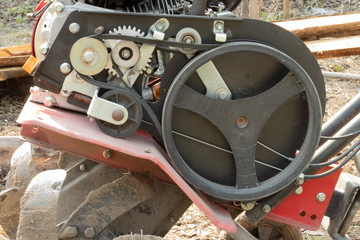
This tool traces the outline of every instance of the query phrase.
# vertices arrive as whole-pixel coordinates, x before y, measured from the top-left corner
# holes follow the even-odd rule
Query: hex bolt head
[[[94,61],[95,57],[95,55],[93,51],[88,50],[84,52],[82,56],[82,58],[86,63],[90,63]]]
[[[95,236],[95,232],[94,228],[89,228],[91,227],[87,228],[84,232],[85,239],[86,238],[93,238]]]
[[[298,185],[302,185],[303,184],[305,180],[304,179],[304,175],[302,172],[296,179],[295,184]]]
[[[79,170],[83,172],[86,171],[87,167],[85,164],[80,164],[79,169]]]
[[[71,71],[71,65],[68,63],[62,63],[60,66],[60,72],[64,74],[69,74]]]
[[[80,31],[80,27],[78,23],[71,23],[69,26],[69,30],[72,34],[76,34]]]
[[[224,27],[222,22],[217,22],[215,25],[216,30],[221,31],[223,30],[223,26]]]
[[[299,195],[303,192],[303,188],[300,186],[295,190],[295,194]]]
[[[155,26],[156,30],[161,31],[159,32],[163,32],[165,30],[166,24],[162,21],[158,21],[160,22],[157,22]]]
[[[324,202],[326,199],[326,194],[321,192],[322,193],[318,193],[316,197],[317,201],[320,202]]]
[[[270,213],[271,209],[271,207],[267,204],[266,203],[263,207],[263,209],[262,209],[264,213]]]
[[[113,154],[111,150],[109,149],[107,149],[103,151],[103,157],[106,159],[110,159],[111,158]]]
[[[65,8],[63,3],[59,2],[56,2],[53,7],[53,10],[57,13],[59,14],[63,12]]]
[[[39,49],[41,54],[46,55],[47,54],[49,50],[49,46],[48,43],[45,43],[41,45]]]
[[[226,100],[228,98],[228,94],[224,91],[220,91],[217,95],[218,95],[218,99],[222,100]]]
[[[45,106],[49,107],[53,107],[55,103],[55,99],[53,97],[49,96],[45,98],[43,103],[44,103]]]

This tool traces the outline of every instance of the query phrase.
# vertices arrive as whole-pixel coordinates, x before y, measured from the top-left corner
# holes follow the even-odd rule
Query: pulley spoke
[[[258,180],[256,172],[255,163],[255,155],[256,145],[250,147],[246,149],[238,148],[232,146],[232,148],[235,160],[236,172],[236,188],[242,189],[256,187],[258,184]]]

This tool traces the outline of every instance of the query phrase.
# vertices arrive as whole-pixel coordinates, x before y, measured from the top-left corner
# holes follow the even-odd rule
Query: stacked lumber
[[[273,22],[276,24],[286,29],[305,41],[305,43],[313,53],[317,59],[337,57],[353,55],[360,55],[360,13],[351,13],[353,14],[348,14],[320,17],[278,22]]]
[[[29,74],[23,70],[22,66],[27,60],[30,57],[31,53],[31,44],[27,44],[25,45],[16,46],[10,47],[0,48],[0,82],[9,79],[21,77],[26,76]]]

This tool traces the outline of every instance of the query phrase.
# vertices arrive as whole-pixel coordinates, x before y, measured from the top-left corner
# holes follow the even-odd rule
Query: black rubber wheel
[[[174,165],[183,177],[199,189],[219,200],[234,201],[246,201],[260,199],[281,190],[292,182],[305,168],[316,150],[320,134],[322,118],[322,110],[316,88],[305,70],[294,60],[280,51],[264,44],[244,41],[225,44],[220,47],[201,54],[189,62],[176,76],[169,90],[165,101],[162,120],[162,130],[166,149]],[[229,101],[212,98],[205,96],[206,89],[195,71],[211,59],[232,94],[232,99]]]
[[[266,218],[261,221],[258,225],[255,225],[249,221],[245,214],[241,214],[237,219],[236,222],[243,226],[247,230],[255,237],[261,240],[301,240],[303,239],[301,230],[299,228],[283,223]]]
[[[136,95],[128,90],[124,89],[117,89],[108,91],[101,96],[102,98],[121,105],[127,109],[128,113],[128,118],[126,122],[121,125],[117,125],[113,124],[97,119],[96,118],[96,122],[98,126],[105,134],[118,138],[122,138],[126,137],[130,135],[137,130],[141,123],[142,118],[143,114],[143,110],[140,101]]]

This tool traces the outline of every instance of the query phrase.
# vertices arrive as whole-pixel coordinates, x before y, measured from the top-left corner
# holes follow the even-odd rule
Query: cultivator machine
[[[322,127],[326,96],[323,78],[317,61],[301,40],[276,25],[262,21],[236,18],[231,11],[239,4],[240,0],[101,0],[72,1],[68,0],[46,1],[42,0],[33,16],[37,20],[33,36],[33,56],[23,67],[33,76],[35,85],[18,121],[22,126],[21,136],[25,141],[63,151],[56,170],[39,172],[31,156],[31,144],[24,144],[13,156],[6,191],[1,193],[1,225],[11,239],[156,239],[164,236],[193,202],[218,228],[227,232],[229,239],[302,239],[299,228],[317,230],[325,215],[328,231],[334,239],[347,239],[346,233],[357,211],[360,199],[360,179],[352,175],[341,173],[341,167],[353,157],[359,149],[360,141],[336,159],[327,161],[358,136],[360,100],[358,96]],[[321,135],[334,136],[319,141]],[[340,165],[332,165],[344,158]]]

